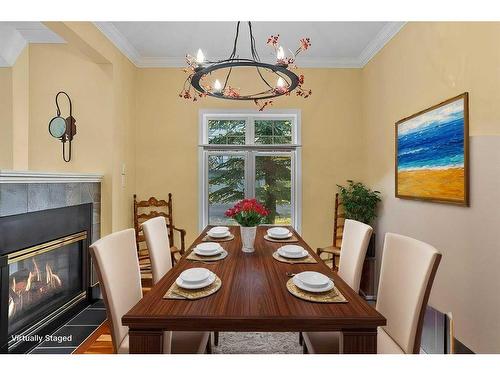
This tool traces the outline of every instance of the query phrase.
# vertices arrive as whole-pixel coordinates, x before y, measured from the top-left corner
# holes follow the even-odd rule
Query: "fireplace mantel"
[[[67,183],[90,182],[102,182],[103,178],[103,174],[83,173],[53,172],[33,171],[7,170],[0,170],[0,183],[28,183],[26,184],[35,183]]]

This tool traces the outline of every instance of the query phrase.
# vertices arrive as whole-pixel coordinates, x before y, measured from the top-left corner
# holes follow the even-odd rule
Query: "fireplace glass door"
[[[86,237],[86,231],[70,236],[15,253],[9,255],[8,334],[19,333],[23,328],[47,317],[49,312],[53,313],[64,308],[69,303],[84,291],[83,279],[83,249],[82,242]]]

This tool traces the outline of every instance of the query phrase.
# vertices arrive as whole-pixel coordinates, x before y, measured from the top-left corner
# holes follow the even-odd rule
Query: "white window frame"
[[[292,197],[292,225],[297,232],[301,234],[302,198],[301,157],[301,111],[287,109],[279,110],[269,110],[262,112],[255,110],[220,110],[202,109],[199,114],[199,211],[198,227],[201,232],[208,224],[208,155],[220,154],[227,155],[243,155],[245,159],[246,178],[245,197],[255,197],[255,182],[254,169],[256,156],[291,155],[292,183],[291,193]],[[208,122],[212,119],[246,119],[246,143],[242,145],[224,145],[208,143]],[[255,144],[255,125],[254,121],[260,119],[280,119],[292,121],[292,144],[268,145]]]

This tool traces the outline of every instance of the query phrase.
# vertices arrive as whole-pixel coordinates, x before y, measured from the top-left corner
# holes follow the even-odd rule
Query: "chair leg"
[[[304,342],[302,332],[299,332],[299,343],[302,347],[304,344]]]
[[[211,341],[210,338],[207,343],[206,350],[206,354],[212,354],[212,350]]]
[[[303,350],[303,354],[309,354],[308,349],[306,344],[304,342],[303,348],[302,346]]]
[[[214,345],[217,346],[218,346],[219,342],[219,332],[217,331],[215,332],[213,332],[214,338]]]
[[[334,271],[338,271],[338,267],[336,266],[336,262],[337,258],[341,258],[339,256],[335,255],[334,254],[333,259],[332,270]]]

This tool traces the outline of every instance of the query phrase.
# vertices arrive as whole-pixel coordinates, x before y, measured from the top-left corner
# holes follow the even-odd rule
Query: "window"
[[[238,201],[246,197],[254,197],[264,204],[270,213],[264,224],[291,225],[300,231],[300,115],[299,111],[262,112],[225,112],[201,111],[200,116],[200,222],[200,230],[208,224],[236,224],[223,214]]]

